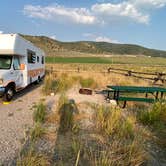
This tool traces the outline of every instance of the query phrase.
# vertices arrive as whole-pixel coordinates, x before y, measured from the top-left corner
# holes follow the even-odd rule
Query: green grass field
[[[85,63],[102,64],[131,64],[140,65],[153,66],[158,65],[162,66],[166,66],[166,58],[161,58],[155,57],[157,58],[141,57],[126,57],[123,56],[119,57],[112,57],[108,58],[104,57],[46,57],[46,63]]]

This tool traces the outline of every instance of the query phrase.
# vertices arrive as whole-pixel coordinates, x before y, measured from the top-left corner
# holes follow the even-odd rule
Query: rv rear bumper
[[[3,96],[5,92],[5,88],[4,87],[0,87],[0,97],[2,97]]]

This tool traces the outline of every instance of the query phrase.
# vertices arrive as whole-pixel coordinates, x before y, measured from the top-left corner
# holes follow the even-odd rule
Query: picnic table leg
[[[156,95],[156,99],[158,99],[158,96],[159,92],[157,90]]]
[[[109,90],[107,94],[107,99],[109,99]]]
[[[161,99],[163,99],[164,94],[165,93],[161,92]]]
[[[127,103],[127,101],[124,101],[123,107],[121,108],[125,108]]]
[[[116,99],[118,105],[119,103],[119,91],[118,89],[116,96]]]
[[[116,100],[116,91],[114,91],[114,94],[113,99]]]
[[[148,98],[148,94],[147,92],[145,97]]]

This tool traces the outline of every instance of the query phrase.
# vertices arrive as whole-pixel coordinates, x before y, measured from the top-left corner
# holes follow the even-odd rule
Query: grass
[[[146,110],[140,112],[139,116],[139,120],[145,125],[156,125],[158,123],[162,123],[166,124],[166,103],[160,102],[158,102],[154,104],[152,108],[147,111],[144,111]]]
[[[97,111],[95,117],[94,121],[95,121],[97,129],[103,133],[104,134],[110,136],[115,136],[119,138],[133,139],[134,135],[135,135],[134,130],[135,132],[135,118],[131,116],[125,117],[123,115],[122,111],[118,108],[114,108],[102,106],[97,106],[96,111]]]
[[[52,92],[56,91],[57,89],[57,81],[54,79],[53,79],[52,75],[47,75],[44,80],[44,84],[42,88],[43,93],[47,95],[51,93]]]
[[[30,151],[24,156],[20,157],[20,158],[21,159],[17,160],[17,164],[15,165],[20,166],[49,166],[51,165],[49,159],[44,155],[36,153],[32,151]]]
[[[36,104],[34,108],[35,108],[33,115],[33,118],[36,123],[43,123],[45,119],[46,115],[46,105],[41,102],[37,105]]]
[[[89,88],[97,88],[99,87],[103,89],[109,84],[114,85],[134,85],[138,84],[141,86],[146,86],[150,84],[146,81],[114,74],[110,73],[110,74],[88,72],[78,73],[74,72],[69,73],[64,71],[61,73],[56,73],[48,74],[44,85],[46,89],[44,90],[49,94],[52,92],[59,93],[60,95],[58,102],[56,100],[56,109],[48,115],[43,112],[43,107],[38,104],[34,107],[36,116],[35,121],[36,123],[34,128],[31,133],[32,142],[37,142],[38,138],[42,138],[45,133],[48,136],[43,138],[46,140],[56,141],[54,152],[55,152],[55,160],[52,159],[54,165],[78,165],[82,166],[84,165],[105,166],[109,165],[114,166],[125,165],[123,166],[134,165],[141,165],[145,164],[148,157],[144,147],[146,138],[144,129],[146,128],[149,131],[147,126],[155,126],[161,123],[165,125],[165,112],[166,108],[165,104],[157,103],[147,111],[147,107],[148,106],[138,108],[139,113],[137,117],[134,111],[128,110],[124,112],[120,108],[89,104],[76,103],[72,100],[69,100],[66,92],[76,85],[76,88],[82,87]],[[44,126],[49,126],[49,124],[54,125],[59,127],[58,131],[48,130],[46,133]],[[76,64],[67,65],[61,64],[55,66],[62,69],[77,67]],[[85,128],[83,126],[86,119],[90,119],[88,121],[91,127]],[[98,68],[98,65],[92,65],[91,72],[95,69],[99,71],[104,68]],[[92,110],[92,114],[89,114],[85,111],[87,116],[80,112],[84,110]],[[89,69],[89,65],[81,65],[83,70]],[[131,103],[130,107],[134,110],[136,106]],[[34,156],[40,156],[40,152],[34,154]],[[78,112],[77,105],[79,109],[80,114],[75,114]],[[165,137],[163,137],[163,145],[165,142]],[[162,133],[166,129],[162,128]],[[145,109],[146,111],[141,111],[141,109]],[[26,158],[26,154],[22,159]],[[30,162],[32,156],[30,154]],[[47,158],[43,157],[48,161]],[[75,87],[72,89],[75,90]]]
[[[51,75],[47,75],[45,78],[45,80],[42,91],[43,91],[44,94],[49,95],[51,93],[64,93],[71,88],[72,88],[72,86],[79,82],[80,78],[81,77],[73,76],[73,77],[68,75],[67,73],[63,73],[58,76],[54,77]]]
[[[40,123],[36,123],[34,127],[31,132],[31,141],[36,141],[37,139],[42,137],[46,132],[46,131],[42,126]]]
[[[97,86],[97,84],[93,78],[81,78],[80,81],[80,85],[84,88],[96,88]]]
[[[157,139],[157,143],[161,148],[165,148],[166,146],[166,129],[165,131],[166,125],[166,102],[157,102],[150,108],[146,110],[140,110],[140,112],[138,114],[138,118],[140,122],[144,125],[148,126],[153,132],[155,136]]]
[[[127,64],[144,65],[148,66],[155,65],[165,66],[166,60],[166,58],[159,58],[155,57],[151,58],[147,57],[129,57],[123,56],[117,57],[115,56],[110,58],[96,57],[46,57],[46,63],[71,63],[69,64],[75,63],[98,64]]]

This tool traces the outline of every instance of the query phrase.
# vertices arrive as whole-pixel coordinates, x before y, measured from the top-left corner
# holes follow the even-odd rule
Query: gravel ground
[[[33,113],[32,109],[32,105],[39,101],[41,97],[41,85],[32,85],[27,88],[17,94],[16,94],[15,98],[10,104],[4,105],[1,99],[0,104],[0,164],[7,165],[12,165],[12,162],[14,158],[18,155],[20,150],[21,150],[22,146],[23,139],[24,139],[26,134],[25,133],[28,129],[28,128],[32,127],[33,123],[32,114]]]

